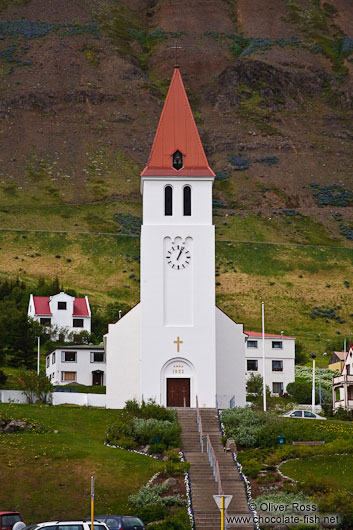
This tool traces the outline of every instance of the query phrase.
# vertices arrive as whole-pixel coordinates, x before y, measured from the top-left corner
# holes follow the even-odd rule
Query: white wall
[[[143,225],[161,225],[168,224],[172,225],[205,224],[212,225],[212,192],[213,178],[201,177],[141,177],[141,186],[143,197]],[[173,215],[165,217],[164,212],[164,190],[167,185],[173,186]],[[183,216],[183,188],[186,185],[191,187],[191,216]]]
[[[243,332],[243,325],[236,323],[217,307],[216,309],[216,340],[217,362],[217,399],[219,408],[228,408],[230,405],[230,401],[234,395],[234,405],[243,407],[246,403],[246,393],[244,373],[243,369],[245,356],[244,351],[245,334]]]
[[[123,408],[126,400],[135,398],[141,400],[141,390],[140,339],[141,335],[140,326],[140,303],[131,310],[115,323],[109,324],[108,333],[104,336],[107,368],[106,375],[106,386],[107,408]]]
[[[63,382],[61,378],[61,371],[76,372],[76,382],[85,385],[92,385],[92,372],[98,370],[103,371],[103,380],[102,384],[106,385],[106,362],[90,362],[90,356],[91,352],[104,352],[103,350],[92,347],[91,349],[81,349],[78,345],[76,349],[62,347],[55,350],[55,363],[52,362],[53,356],[53,352],[47,355],[46,360],[46,374],[54,385],[68,384],[68,381]],[[62,352],[65,351],[76,351],[76,362],[62,362]],[[50,361],[49,366],[47,361],[48,357]]]
[[[92,394],[84,393],[62,392],[54,392],[52,395],[52,405],[71,404],[85,406],[106,407],[106,394]],[[0,390],[0,402],[5,403],[13,402],[18,403],[27,403],[26,397],[22,391],[12,390]]]
[[[272,393],[273,382],[283,382],[283,391],[285,392],[288,384],[295,381],[295,338],[277,337],[265,337],[265,381]],[[246,378],[250,378],[251,372],[255,375],[259,374],[263,377],[263,365],[262,342],[262,337],[252,337],[250,336],[247,343],[245,343],[245,368]],[[247,371],[247,359],[254,359],[258,361],[258,371]],[[272,371],[272,360],[283,360],[283,371]],[[282,349],[272,348],[272,341],[278,342],[278,341],[282,342]],[[248,341],[257,341],[257,348],[248,348]]]

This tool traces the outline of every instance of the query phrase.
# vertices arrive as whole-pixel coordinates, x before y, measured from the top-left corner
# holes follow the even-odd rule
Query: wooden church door
[[[190,378],[167,378],[167,406],[174,407],[190,407]]]

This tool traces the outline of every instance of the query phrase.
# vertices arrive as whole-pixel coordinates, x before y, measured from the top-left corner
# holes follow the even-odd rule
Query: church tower
[[[216,384],[215,293],[215,230],[212,224],[212,187],[215,175],[208,165],[178,67],[176,67],[172,78],[147,165],[141,175],[141,189],[143,197],[143,220],[141,236],[141,386],[144,399],[153,398],[166,406],[195,406],[195,396],[208,406],[215,406]]]
[[[147,165],[141,175],[141,191],[143,199],[143,222],[141,232],[141,302],[115,323],[111,324],[105,337],[107,372],[107,408],[122,408],[128,399],[146,400],[153,399],[161,405],[195,407],[197,395],[200,406],[225,408],[245,405],[245,336],[242,325],[236,323],[215,306],[215,229],[212,223],[212,189],[215,175],[208,165],[178,67],[175,68]]]

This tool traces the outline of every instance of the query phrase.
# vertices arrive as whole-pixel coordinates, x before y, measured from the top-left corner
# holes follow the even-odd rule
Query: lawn
[[[27,524],[40,521],[60,519],[74,519],[90,516],[90,477],[93,473],[96,478],[96,513],[123,513],[126,509],[127,498],[130,493],[135,492],[162,466],[157,460],[127,451],[103,446],[106,429],[118,415],[120,411],[113,410],[59,406],[0,404],[0,417],[25,418],[38,423],[44,427],[44,433],[0,434],[0,505],[3,509],[20,510]]]
[[[330,485],[333,490],[346,490],[352,493],[353,471],[351,464],[351,456],[345,455],[321,455],[317,457],[291,460],[282,464],[280,467],[281,472],[287,476],[301,482],[311,481],[313,477],[317,480]]]

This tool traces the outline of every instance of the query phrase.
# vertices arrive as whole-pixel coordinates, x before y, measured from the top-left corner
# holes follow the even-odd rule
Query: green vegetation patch
[[[353,470],[350,464],[350,458],[346,458],[342,455],[320,455],[319,457],[315,457],[303,459],[298,459],[283,463],[280,467],[281,472],[297,481],[305,481],[309,478],[315,477],[319,481],[321,480],[326,483],[330,482],[333,489],[342,489],[350,491],[353,478]]]
[[[0,404],[0,414],[5,417],[12,417],[25,420],[29,418],[44,427],[44,433],[33,433],[13,434],[9,444],[9,435],[0,435],[0,470],[3,482],[0,493],[0,505],[18,506],[27,524],[42,520],[81,519],[89,515],[90,509],[89,487],[91,474],[96,474],[96,495],[95,500],[97,513],[124,513],[127,508],[128,495],[135,493],[151,476],[162,468],[162,463],[157,460],[133,453],[104,446],[105,431],[112,422],[120,416],[121,412],[116,410],[95,409],[86,407]],[[55,495],[47,495],[51,491],[55,491]],[[121,477],[124,477],[122,488]]]

